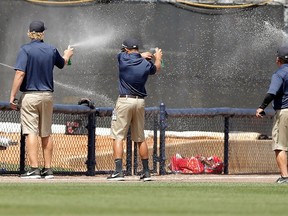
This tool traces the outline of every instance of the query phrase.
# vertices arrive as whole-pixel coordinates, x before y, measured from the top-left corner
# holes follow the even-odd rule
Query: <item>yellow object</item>
[[[66,5],[71,4],[75,4],[84,3],[93,2],[97,0],[78,0],[70,1],[72,0],[68,1],[69,0],[65,1],[59,1],[61,2],[54,0],[56,1],[40,0],[25,0],[32,3],[50,4],[68,4]]]
[[[239,8],[243,8],[255,6],[260,5],[264,5],[270,3],[268,2],[272,2],[272,0],[263,1],[263,2],[255,4],[249,4],[233,5],[224,5],[210,4],[196,3],[180,0],[176,0],[176,2],[186,4],[192,6],[207,8],[218,9],[224,9]]]

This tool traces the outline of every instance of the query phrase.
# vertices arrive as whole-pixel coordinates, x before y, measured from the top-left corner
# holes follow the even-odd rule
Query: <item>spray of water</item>
[[[0,63],[0,65],[13,69],[15,68],[11,66],[3,63]]]
[[[268,21],[264,21],[264,26],[267,32],[267,34],[274,35],[274,37],[275,37],[280,40],[282,39],[282,43],[284,44],[288,42],[288,34],[282,29],[280,29],[276,27],[269,22]]]
[[[54,82],[54,83],[73,92],[81,92],[81,94],[84,94],[90,96],[90,95],[94,95],[95,93],[95,92],[88,90],[86,90],[76,86],[62,83],[63,82],[55,81]]]
[[[82,41],[70,44],[71,47],[85,47],[83,48],[95,47],[104,46],[110,41],[112,36],[112,32],[110,32],[110,33],[99,36],[88,37],[87,39],[82,40]]]
[[[114,102],[105,95],[100,95],[95,93],[97,92],[93,91],[84,89],[77,86],[66,84],[63,83],[58,81],[54,81],[54,83],[64,88],[69,90],[69,91],[74,93],[79,94],[83,97],[87,97],[93,100],[95,100],[96,104],[96,106],[98,101],[101,102],[102,106],[113,106]]]

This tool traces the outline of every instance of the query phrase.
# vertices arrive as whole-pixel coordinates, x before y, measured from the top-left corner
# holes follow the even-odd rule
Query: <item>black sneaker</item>
[[[145,181],[143,182],[147,181],[151,181],[151,176],[149,171],[145,171],[140,177],[140,181],[141,180]]]
[[[108,177],[107,176],[107,180],[116,181],[123,181],[124,179],[124,174],[122,172],[120,173],[116,171],[113,173]]]
[[[276,180],[276,183],[281,184],[287,184],[288,182],[288,177],[282,177],[282,176]]]
[[[46,179],[50,179],[54,178],[54,176],[51,168],[43,168],[41,171],[41,177]]]
[[[30,168],[27,172],[21,175],[20,177],[24,179],[39,179],[41,178],[40,171],[38,168]]]

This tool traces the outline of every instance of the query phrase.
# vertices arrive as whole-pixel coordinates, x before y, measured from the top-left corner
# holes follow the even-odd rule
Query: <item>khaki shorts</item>
[[[21,125],[23,134],[36,134],[41,137],[45,137],[49,136],[52,132],[51,128],[52,124],[53,104],[53,96],[52,92],[40,92],[34,91],[36,92],[27,92],[22,94],[20,100]]]
[[[284,109],[280,110],[277,110],[274,117],[272,133],[272,141],[273,139],[272,148],[274,150],[282,150],[287,151],[288,149],[288,109]]]
[[[135,98],[122,98],[118,97],[115,108],[113,112],[111,124],[111,138],[118,140],[122,140],[126,138],[130,125],[131,131],[131,139],[135,142],[143,142],[145,139],[144,133],[145,103],[145,99]]]

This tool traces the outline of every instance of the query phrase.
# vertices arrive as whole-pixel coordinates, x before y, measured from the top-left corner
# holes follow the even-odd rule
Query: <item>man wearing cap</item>
[[[161,70],[162,49],[156,48],[153,56],[150,52],[139,53],[139,45],[137,39],[126,39],[122,45],[122,51],[117,55],[119,66],[119,95],[112,115],[111,130],[111,135],[114,140],[113,149],[116,170],[106,179],[119,181],[124,179],[122,168],[123,146],[123,141],[127,136],[128,131],[130,126],[131,132],[131,139],[138,145],[140,157],[142,162],[143,170],[140,180],[146,181],[150,181],[151,177],[148,162],[148,147],[145,141],[144,130],[145,98],[147,94],[145,87],[149,74],[150,76]],[[152,62],[152,58],[154,58],[154,63]]]
[[[53,144],[50,136],[52,132],[51,132],[53,108],[53,94],[54,90],[53,75],[53,69],[55,65],[61,70],[68,61],[73,55],[73,48],[68,47],[64,52],[63,58],[56,48],[44,42],[44,31],[46,28],[42,21],[32,21],[29,27],[28,36],[31,40],[31,42],[22,46],[21,47],[17,57],[15,68],[16,72],[12,86],[10,97],[10,105],[12,109],[16,110],[19,105],[20,111],[22,134],[26,136],[26,147],[31,168],[26,173],[20,176],[23,178],[54,178],[51,168],[51,162],[52,158]],[[38,134],[41,138],[44,161],[44,167],[40,172],[38,161]],[[16,96],[19,89],[22,93],[18,104],[15,102]]]
[[[287,161],[288,139],[288,46],[283,46],[278,49],[277,53],[276,62],[279,68],[273,73],[269,89],[262,103],[256,111],[256,116],[262,118],[265,114],[264,110],[273,100],[273,108],[276,112],[274,117],[272,133],[272,140],[273,138],[272,148],[275,153],[276,159],[277,164],[280,170],[281,177],[277,179],[276,183],[288,183]]]

